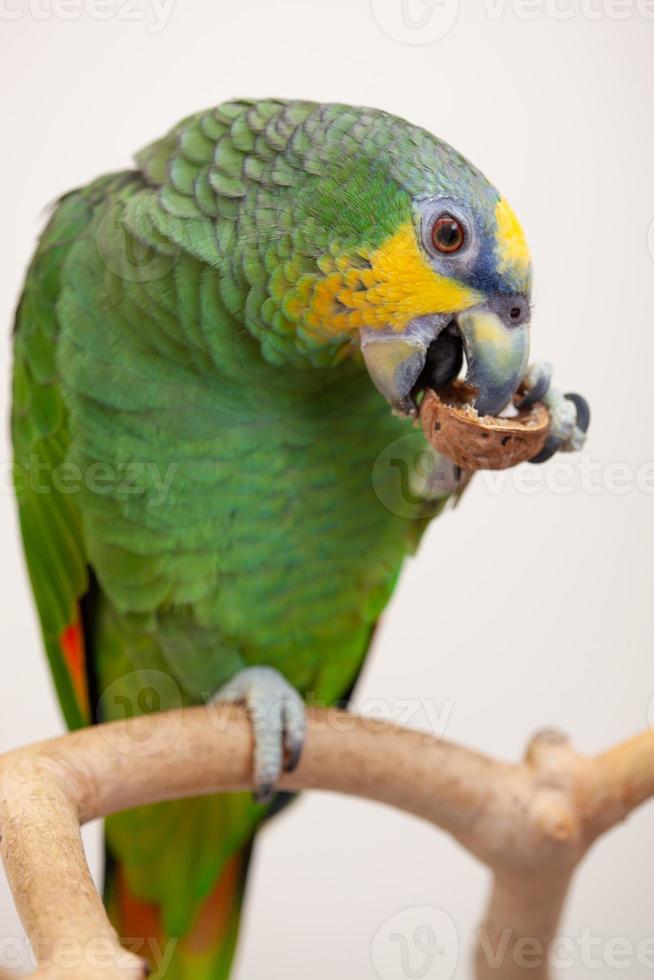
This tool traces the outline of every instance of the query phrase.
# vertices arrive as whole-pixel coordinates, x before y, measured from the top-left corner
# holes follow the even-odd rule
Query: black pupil
[[[521,311],[520,307],[513,307],[510,312],[510,316],[514,319],[518,319],[521,315]]]
[[[461,235],[459,223],[452,219],[442,219],[437,230],[437,237],[439,242],[443,247],[448,248],[455,247],[459,243]]]

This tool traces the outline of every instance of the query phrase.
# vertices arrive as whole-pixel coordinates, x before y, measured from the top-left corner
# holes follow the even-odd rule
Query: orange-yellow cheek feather
[[[408,222],[378,249],[365,256],[370,267],[362,268],[346,259],[328,258],[323,262],[325,277],[309,282],[306,276],[286,298],[283,311],[292,319],[302,315],[307,327],[318,334],[333,335],[352,332],[361,327],[380,329],[390,326],[400,332],[415,317],[426,314],[462,311],[482,301],[484,296],[456,281],[440,275],[431,268],[419,249],[413,225]]]

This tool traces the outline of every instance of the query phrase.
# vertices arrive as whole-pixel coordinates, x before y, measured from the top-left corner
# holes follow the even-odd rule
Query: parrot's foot
[[[279,672],[272,668],[263,666],[255,666],[242,670],[216,692],[211,702],[243,703],[246,707],[254,732],[254,770],[255,800],[260,803],[268,803],[273,794],[275,785],[282,771],[292,771],[298,765],[306,734],[305,705],[300,695]]]
[[[539,400],[547,407],[550,417],[550,426],[548,438],[544,448],[530,461],[534,463],[545,462],[558,451],[568,452],[580,450],[584,445],[590,421],[590,410],[587,402],[582,396],[574,393],[563,393],[551,386],[552,366],[546,362],[530,365],[524,380],[527,390],[520,407],[526,407]]]

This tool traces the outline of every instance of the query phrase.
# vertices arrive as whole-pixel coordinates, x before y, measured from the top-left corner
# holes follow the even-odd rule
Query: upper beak
[[[467,367],[466,382],[478,390],[474,406],[480,415],[497,414],[509,403],[525,374],[529,352],[528,303],[524,296],[501,296],[456,316],[440,315],[418,317],[402,333],[386,330],[364,329],[361,335],[361,348],[368,371],[378,389],[395,410],[404,415],[416,415],[414,396],[420,387],[442,387],[459,374],[461,359],[453,355],[453,343],[458,343],[466,357]]]

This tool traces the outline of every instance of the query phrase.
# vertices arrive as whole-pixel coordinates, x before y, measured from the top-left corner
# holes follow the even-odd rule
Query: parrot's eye
[[[446,254],[452,254],[461,250],[466,240],[466,235],[464,227],[458,219],[449,214],[444,214],[437,218],[432,227],[431,232],[431,237],[434,248],[439,252]]]

